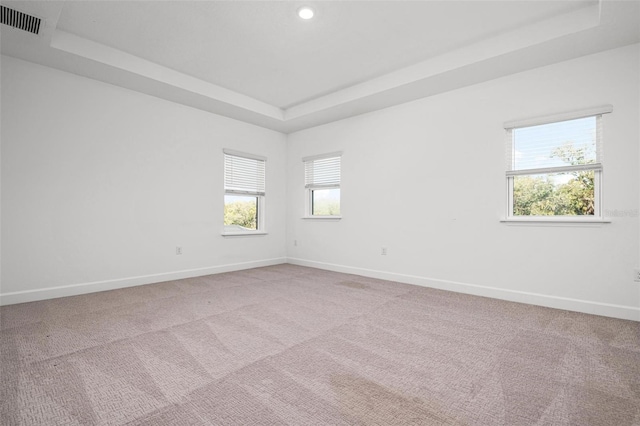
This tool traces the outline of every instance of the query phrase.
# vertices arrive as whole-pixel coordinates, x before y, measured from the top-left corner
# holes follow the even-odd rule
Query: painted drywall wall
[[[3,304],[138,284],[285,261],[285,180],[286,138],[283,134],[42,66],[3,56],[2,65],[2,269],[1,291]],[[221,237],[223,214],[223,147],[267,157],[266,236]],[[176,246],[182,246],[183,255],[176,255]]]
[[[638,44],[481,84],[286,136],[263,129],[98,82],[2,56],[2,110],[1,157],[2,252],[0,302],[9,303],[166,280],[283,261],[287,257],[292,262],[533,303],[638,319],[639,285],[630,280],[631,270],[640,263],[638,210],[640,206]],[[504,207],[504,121],[605,104],[613,104],[614,112],[605,118],[605,207],[613,223],[595,226],[521,226],[499,223]],[[226,147],[268,156],[267,237],[225,238],[220,235],[222,215],[222,151]],[[302,156],[343,150],[343,220],[334,222],[303,220]],[[183,256],[175,256],[175,246],[183,246]],[[284,240],[286,202],[287,236]],[[389,254],[380,256],[383,245]]]
[[[291,262],[508,299],[640,320],[640,285],[631,278],[639,258],[638,222],[639,192],[639,48],[637,44],[526,72],[292,134],[288,137],[288,255]],[[612,103],[614,112],[605,116],[604,208],[612,223],[597,225],[562,226],[520,225],[501,223],[505,208],[505,122],[597,106]],[[342,150],[342,219],[337,221],[304,220],[303,157]],[[381,247],[387,247],[387,256],[381,255]]]

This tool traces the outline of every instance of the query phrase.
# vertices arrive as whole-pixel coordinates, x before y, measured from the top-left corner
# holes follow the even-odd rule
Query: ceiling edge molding
[[[283,111],[275,106],[262,102],[250,97],[204,81],[127,53],[58,29],[56,29],[53,35],[50,46],[55,49],[110,66],[161,83],[208,98],[276,120],[283,121]]]
[[[600,6],[598,4],[587,7],[523,27],[515,31],[498,35],[473,44],[382,76],[289,108],[285,112],[284,119],[288,121],[351,102],[423,80],[477,63],[501,56],[555,39],[589,29],[597,27],[600,22]]]
[[[467,46],[321,97],[284,109],[182,73],[127,53],[56,28],[60,7],[53,8],[51,15],[57,18],[47,20],[42,36],[21,40],[24,44],[12,43],[20,35],[12,33],[7,34],[8,44],[3,43],[2,54],[37,63],[198,109],[284,133],[289,133],[430,96],[515,73],[540,67],[632,43],[638,43],[640,35],[629,32],[629,25],[636,22],[627,20],[622,36],[614,31],[626,19],[615,9],[601,2],[484,39]]]

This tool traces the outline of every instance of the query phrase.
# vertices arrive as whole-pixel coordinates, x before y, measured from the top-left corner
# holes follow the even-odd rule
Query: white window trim
[[[226,232],[222,231],[221,234],[224,237],[236,237],[257,236],[263,236],[268,235],[268,233],[263,231],[258,231],[236,232]]]
[[[305,220],[318,220],[323,221],[321,220],[328,221],[332,221],[341,220],[342,216],[335,215],[333,216],[303,216],[302,219]]]
[[[503,218],[499,221],[504,223],[523,224],[580,224],[578,225],[587,224],[598,224],[611,223],[611,220],[606,218],[591,218],[584,216],[575,219],[571,216],[531,216],[527,217],[521,217]]]
[[[237,231],[230,232],[225,230],[224,224],[220,234],[224,237],[260,236],[268,235],[266,228],[265,212],[266,208],[266,191],[262,193],[247,191],[227,190],[225,187],[224,192],[224,197],[228,195],[235,195],[257,197],[257,230]],[[265,182],[266,180],[266,157],[225,148],[223,151],[223,155],[228,155],[262,161],[265,163]],[[223,165],[223,175],[226,166]],[[223,206],[224,204],[224,198],[223,199]]]
[[[312,195],[314,190],[331,189],[341,189],[340,195],[341,201],[342,201],[341,181],[340,184],[330,185],[316,185],[307,187],[305,184],[305,210],[302,219],[309,220],[318,220],[333,221],[342,219],[342,215],[312,215],[312,202],[313,204]],[[304,157],[302,160],[304,164],[310,161],[339,157],[340,159],[340,169],[342,166],[342,161],[343,151]],[[342,212],[342,202],[340,208]]]
[[[507,122],[505,122],[503,126],[505,130],[539,125],[571,120],[610,113],[613,111],[613,106],[608,104],[601,106],[547,115],[530,118],[526,119],[514,120]]]
[[[533,224],[566,225],[575,224],[579,225],[612,223],[610,219],[604,217],[604,212],[602,194],[603,167],[601,162],[592,164],[511,171],[506,171],[507,189],[505,216],[501,218],[499,222],[517,224]],[[594,202],[596,209],[594,216],[513,216],[513,186],[514,176],[522,175],[541,174],[553,172],[566,172],[580,170],[594,170]],[[602,120],[602,115],[613,112],[613,106],[608,104],[601,106],[531,118],[506,122],[502,125],[506,131],[507,144],[506,145],[510,156],[512,147],[512,131],[517,128],[528,127],[565,121],[594,116],[601,116],[597,119]],[[602,144],[602,140],[597,140],[596,144]]]

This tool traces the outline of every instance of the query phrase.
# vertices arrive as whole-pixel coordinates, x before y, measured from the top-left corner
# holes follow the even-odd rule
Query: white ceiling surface
[[[64,5],[56,28],[126,52],[214,84],[219,85],[281,108],[285,108],[416,63],[490,35],[514,29],[525,24],[582,6],[566,2],[549,3],[542,7],[531,4],[400,2],[328,2],[315,4],[316,19],[305,22],[296,16],[296,4],[282,2],[161,2],[155,3],[133,2],[115,8],[112,3],[72,3]]]
[[[569,1],[448,1],[322,1],[302,3],[295,1],[4,1],[3,5],[46,19],[39,37],[2,24],[2,53],[92,78],[287,133],[521,71],[640,41],[640,0]],[[314,7],[317,17],[307,22],[297,17],[296,11],[303,3]]]

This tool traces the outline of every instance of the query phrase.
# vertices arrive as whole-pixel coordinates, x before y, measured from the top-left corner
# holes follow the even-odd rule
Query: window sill
[[[261,236],[268,235],[268,233],[263,231],[253,231],[251,232],[228,232],[222,233],[220,234],[224,237],[236,237],[255,236]]]
[[[574,225],[578,226],[587,225],[599,225],[608,223],[612,223],[610,219],[604,218],[571,217],[520,217],[516,218],[510,217],[512,218],[504,218],[500,219],[500,222],[509,224],[528,225],[533,225],[542,226],[546,225],[551,226]]]
[[[342,216],[305,216],[301,218],[303,219],[320,220],[338,220],[342,219]]]

